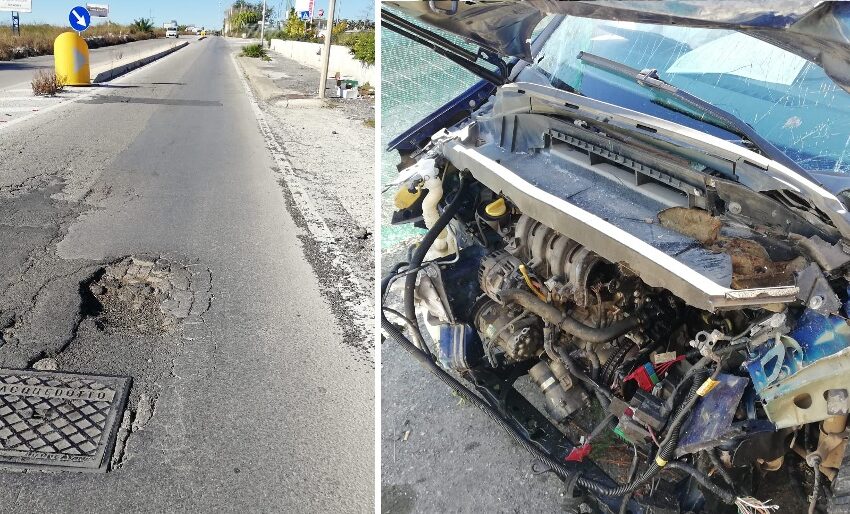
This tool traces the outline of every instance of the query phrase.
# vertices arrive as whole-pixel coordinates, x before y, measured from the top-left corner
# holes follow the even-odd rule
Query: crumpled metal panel
[[[798,372],[767,387],[760,393],[766,414],[778,429],[822,421],[830,416],[826,392],[833,390],[847,390],[850,371],[850,346],[837,353],[824,357],[814,364],[802,368]]]
[[[778,428],[782,428],[820,421],[835,413],[829,402],[830,397],[840,393],[846,396],[850,381],[846,378],[850,368],[850,327],[844,319],[838,316],[826,316],[810,309],[806,309],[789,335],[767,341],[754,350],[745,366],[751,377],[755,391],[763,403],[768,417]]]
[[[798,342],[803,351],[803,360],[802,364],[806,366],[814,363],[827,356],[832,355],[850,346],[850,327],[844,319],[838,316],[825,316],[814,311],[807,309],[798,320],[796,328],[789,335]]]
[[[796,325],[787,337],[783,336],[778,340],[772,339],[760,345],[753,351],[745,365],[752,379],[755,390],[760,393],[773,384],[778,384],[806,367],[818,364],[821,359],[838,353],[850,346],[850,327],[844,319],[838,316],[826,316],[810,309],[806,309],[797,321]],[[822,372],[827,372],[827,368],[822,368]]]

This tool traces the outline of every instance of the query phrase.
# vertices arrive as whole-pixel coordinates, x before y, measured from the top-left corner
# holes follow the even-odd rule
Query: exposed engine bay
[[[721,511],[725,504],[742,512],[767,512],[770,506],[755,498],[744,475],[776,473],[793,454],[823,475],[823,484],[831,511],[842,512],[850,505],[850,470],[845,464],[850,383],[850,291],[848,285],[850,226],[843,202],[814,183],[753,152],[683,127],[546,86],[518,83],[503,86],[467,119],[435,134],[419,151],[403,156],[394,223],[415,223],[430,231],[408,262],[397,266],[384,288],[400,276],[406,284],[402,316],[416,348],[443,369],[460,374],[524,445],[570,485],[615,512],[625,505],[633,512]],[[617,483],[588,461],[595,440],[610,433],[634,448],[635,460],[625,482]],[[593,429],[563,450],[563,429],[572,419],[598,417]],[[512,386],[526,374],[537,390],[527,402]],[[547,428],[528,423],[531,408],[544,415]],[[672,487],[657,487],[655,476],[664,476]],[[419,321],[431,336],[420,334]]]

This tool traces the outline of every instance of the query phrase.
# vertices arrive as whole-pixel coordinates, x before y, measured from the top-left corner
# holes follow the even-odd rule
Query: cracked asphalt
[[[332,308],[314,259],[308,259],[313,235],[299,220],[299,204],[286,201],[290,194],[231,57],[234,46],[212,36],[132,73],[81,99],[0,130],[0,367],[25,368],[41,361],[55,362],[60,371],[131,375],[134,383],[122,434],[123,447],[108,474],[0,471],[0,503],[4,512],[74,512],[83,509],[104,512],[371,512],[374,508],[374,377],[371,336],[354,342],[344,310]],[[201,313],[177,291],[162,292],[149,283],[127,296],[111,290],[113,282],[100,282],[106,270],[128,256],[169,262],[171,275],[187,269],[193,295],[205,294]],[[360,170],[370,190],[373,170]],[[177,321],[164,324],[167,313]]]

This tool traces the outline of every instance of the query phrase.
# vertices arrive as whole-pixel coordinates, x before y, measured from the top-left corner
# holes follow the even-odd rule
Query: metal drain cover
[[[109,463],[121,417],[126,403],[131,381],[130,377],[121,377],[21,370],[0,369],[0,467],[22,469],[61,469],[77,471],[105,472]]]

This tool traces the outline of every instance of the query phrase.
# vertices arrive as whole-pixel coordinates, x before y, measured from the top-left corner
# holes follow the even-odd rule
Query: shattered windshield
[[[660,78],[740,118],[805,169],[819,172],[850,173],[850,95],[830,80],[821,68],[791,53],[749,36],[733,31],[654,25],[567,17],[553,33],[535,57],[535,67],[549,78],[553,86],[574,88],[587,96],[697,128],[728,140],[736,140],[735,136],[723,130],[693,120],[659,105],[665,100],[661,93],[641,87],[635,81],[582,63],[577,56],[582,50],[638,69],[657,68]]]

